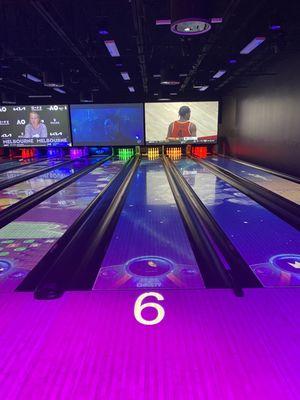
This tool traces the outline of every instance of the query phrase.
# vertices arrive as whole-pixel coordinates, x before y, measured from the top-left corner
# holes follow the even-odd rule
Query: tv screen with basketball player
[[[73,138],[73,144],[79,146],[106,146],[129,145],[139,145],[144,144],[144,130],[143,107],[142,103],[132,103],[128,104],[89,104],[71,105],[71,118]]]
[[[202,102],[171,102],[145,103],[146,144],[164,144],[207,143],[216,143],[217,139],[218,125],[218,101],[204,101]]]

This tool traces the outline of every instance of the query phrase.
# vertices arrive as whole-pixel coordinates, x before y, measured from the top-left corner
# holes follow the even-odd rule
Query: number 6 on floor
[[[149,302],[142,304],[143,300],[147,298],[148,297],[154,297],[159,301],[163,301],[164,297],[160,294],[155,292],[148,292],[140,295],[137,299],[134,306],[134,315],[137,321],[142,324],[145,325],[154,325],[160,323],[163,319],[165,315],[165,311],[163,307],[159,304],[153,302]],[[150,307],[150,308],[154,308],[157,312],[157,316],[154,319],[150,320],[143,318],[142,313],[143,310]]]

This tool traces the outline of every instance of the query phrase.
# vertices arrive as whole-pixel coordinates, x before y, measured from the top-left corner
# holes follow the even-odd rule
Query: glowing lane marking
[[[300,267],[300,262],[296,261],[293,263],[289,262],[288,264],[295,268],[299,269]]]
[[[143,325],[154,325],[158,324],[163,320],[165,315],[165,311],[163,307],[159,304],[152,302],[150,302],[142,304],[143,300],[144,300],[148,297],[153,297],[157,299],[159,301],[163,301],[164,297],[160,294],[156,292],[147,292],[142,294],[137,298],[137,299],[134,306],[134,315],[137,321]],[[154,319],[150,320],[146,319],[142,316],[142,311],[147,308],[152,308],[156,310],[157,311],[157,315]]]

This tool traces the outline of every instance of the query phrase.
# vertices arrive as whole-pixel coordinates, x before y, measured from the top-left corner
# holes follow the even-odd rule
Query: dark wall
[[[300,56],[291,55],[271,66],[276,75],[257,77],[247,88],[237,89],[229,96],[222,98],[222,117],[221,122],[219,152],[234,156],[238,158],[293,175],[300,176]]]

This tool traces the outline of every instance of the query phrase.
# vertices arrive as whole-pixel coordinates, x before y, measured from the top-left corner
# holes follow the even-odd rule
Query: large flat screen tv
[[[143,108],[143,104],[135,104],[109,104],[77,105],[71,105],[71,117],[73,144],[77,146],[101,146],[140,145],[144,144],[144,129]]]
[[[146,142],[146,144],[174,144],[197,143],[214,143],[217,141],[218,123],[218,101],[202,101],[200,102],[169,102],[147,103],[145,105]]]
[[[67,105],[33,105],[27,106],[0,106],[0,147],[7,147],[42,146],[71,146],[71,139],[69,119],[69,111]]]

